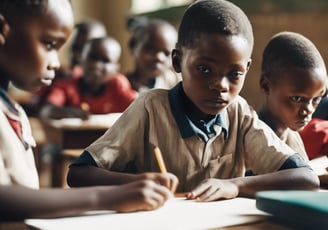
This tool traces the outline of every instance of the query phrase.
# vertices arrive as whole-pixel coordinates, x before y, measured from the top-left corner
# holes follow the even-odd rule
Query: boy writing
[[[101,184],[119,184],[134,180],[147,171],[156,172],[158,168],[153,152],[154,146],[158,146],[162,151],[167,170],[179,178],[178,192],[187,192],[187,198],[208,201],[239,196],[254,197],[256,191],[274,189],[318,189],[318,179],[299,155],[284,143],[262,122],[258,118],[256,114],[239,94],[250,66],[253,43],[253,36],[251,24],[242,10],[230,2],[222,0],[200,0],[192,4],[184,13],[179,29],[177,45],[172,54],[174,69],[181,74],[183,81],[170,90],[159,89],[153,90],[139,97],[123,114],[110,130],[87,148],[81,156],[70,168],[68,178],[69,185],[74,186]],[[243,177],[246,168],[253,170],[258,176]]]
[[[77,214],[87,210],[98,210],[109,209],[121,211],[150,210],[160,207],[171,195],[170,189],[174,190],[178,180],[171,174],[155,174],[157,184],[150,180],[139,180],[132,183],[120,186],[108,186],[88,187],[77,189],[38,189],[39,185],[32,150],[34,142],[26,115],[22,108],[8,97],[8,86],[10,82],[21,89],[30,91],[34,91],[43,86],[51,84],[55,74],[55,70],[59,68],[58,50],[68,38],[73,28],[73,16],[70,0],[42,0],[34,1],[22,0],[18,1],[2,0],[0,6],[0,106],[0,221],[19,220],[26,218],[56,217]]]
[[[84,44],[81,60],[81,65],[83,68],[83,74],[79,78],[59,79],[50,89],[46,98],[46,103],[42,106],[41,115],[44,118],[48,118],[57,119],[69,117],[75,117],[85,119],[91,114],[101,114],[122,112],[127,108],[137,95],[136,91],[132,89],[129,80],[123,75],[118,72],[120,66],[119,61],[121,53],[121,46],[113,37],[103,37],[89,40]]]

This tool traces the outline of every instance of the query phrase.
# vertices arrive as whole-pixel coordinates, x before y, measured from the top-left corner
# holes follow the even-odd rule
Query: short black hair
[[[224,0],[197,0],[187,8],[183,16],[178,32],[178,45],[181,46],[189,47],[193,46],[199,34],[206,33],[215,33],[227,35],[241,35],[246,39],[253,49],[254,37],[251,24],[248,18],[245,14],[239,7],[228,1]]]
[[[89,33],[93,29],[98,27],[102,29],[107,33],[105,25],[100,21],[96,19],[87,18],[75,24],[74,28],[80,33]]]
[[[28,13],[32,14],[41,12],[47,9],[48,8],[49,0],[0,0],[0,13],[5,15],[6,16],[13,14],[14,12],[19,14],[20,13]],[[71,4],[71,0],[66,0]]]
[[[157,28],[161,28],[166,27],[172,30],[172,31],[176,31],[176,28],[171,24],[167,21],[162,19],[157,18],[137,17],[132,17],[127,20],[127,27],[128,29],[131,33],[132,34],[128,44],[130,49],[134,49],[140,41],[143,41],[144,37],[148,35],[150,31],[156,31]]]
[[[121,45],[118,40],[113,37],[106,35],[108,36],[94,38],[90,39],[84,44],[83,48],[87,45],[91,45],[105,42],[109,42],[113,44],[118,47],[118,49],[122,50],[121,49]]]
[[[287,69],[291,66],[305,68],[314,68],[318,67],[320,68],[325,67],[324,61],[320,53],[316,47],[309,39],[302,35],[294,32],[285,31],[277,34],[272,37],[265,48],[262,57],[262,70],[261,77],[267,77],[272,79],[274,75],[275,77],[279,76],[281,71],[289,70]]]

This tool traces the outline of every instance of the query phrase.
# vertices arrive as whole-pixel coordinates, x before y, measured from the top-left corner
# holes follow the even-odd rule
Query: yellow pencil
[[[155,147],[154,150],[155,157],[159,166],[161,173],[165,173],[167,172],[165,164],[163,159],[162,154],[159,148],[157,147]]]

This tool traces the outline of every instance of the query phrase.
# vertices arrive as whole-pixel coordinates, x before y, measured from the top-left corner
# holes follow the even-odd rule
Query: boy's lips
[[[310,122],[311,118],[307,118],[303,119],[296,121],[296,124],[299,125],[304,126]]]
[[[218,105],[220,106],[224,106],[228,104],[228,101],[225,100],[221,98],[213,98],[215,99],[210,99],[206,100],[206,104],[207,102],[208,104],[218,106]]]
[[[55,76],[45,76],[47,77],[43,77],[42,76],[41,81],[43,84],[48,86],[51,85],[52,81],[54,80]]]

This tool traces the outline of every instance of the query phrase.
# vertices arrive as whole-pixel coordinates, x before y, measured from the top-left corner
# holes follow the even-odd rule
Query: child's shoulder
[[[162,89],[152,89],[150,90],[149,90],[139,94],[137,101],[141,101],[146,105],[159,105],[168,104],[169,101],[168,96],[168,91],[170,90]]]
[[[259,120],[258,116],[255,110],[252,106],[248,104],[247,100],[240,96],[237,96],[233,102],[227,107],[227,114],[230,125],[232,123],[240,125],[245,128],[251,126],[254,122],[255,121]]]
[[[125,75],[121,73],[116,73],[116,74],[110,77],[108,81],[108,84],[113,84],[117,83],[115,84],[126,83],[130,83],[130,82],[126,75]]]
[[[227,108],[228,113],[232,113],[237,112],[245,115],[249,114],[250,115],[254,113],[255,111],[252,106],[248,103],[246,99],[241,96],[238,95],[234,100]]]

